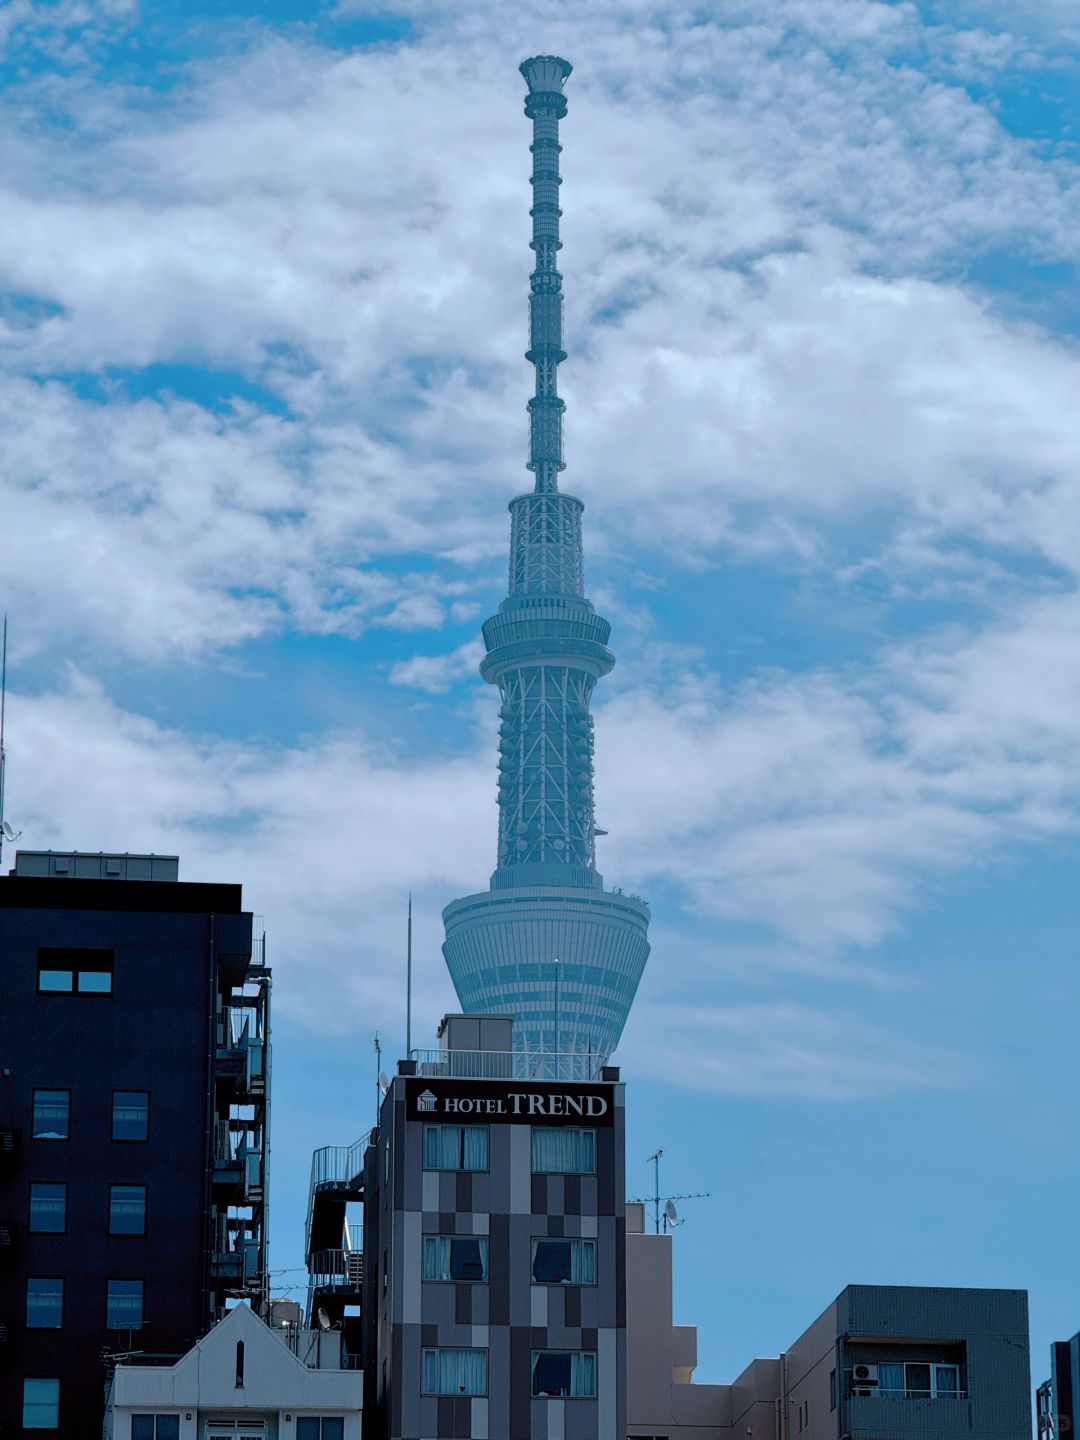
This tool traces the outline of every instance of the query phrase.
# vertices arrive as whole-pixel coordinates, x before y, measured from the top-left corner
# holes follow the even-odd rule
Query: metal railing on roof
[[[578,1081],[585,1082],[596,1080],[607,1061],[603,1055],[578,1052],[543,1052],[427,1049],[410,1051],[410,1059],[416,1062],[418,1077],[445,1078]]]

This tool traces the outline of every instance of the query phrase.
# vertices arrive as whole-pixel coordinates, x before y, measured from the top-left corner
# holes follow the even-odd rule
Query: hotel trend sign
[[[578,1126],[611,1126],[613,1122],[613,1088],[605,1085],[544,1083],[527,1080],[504,1082],[432,1079],[408,1080],[406,1087],[406,1119],[446,1123],[509,1123]]]

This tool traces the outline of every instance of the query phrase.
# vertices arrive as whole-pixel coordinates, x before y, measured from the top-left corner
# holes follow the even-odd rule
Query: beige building
[[[627,1205],[627,1434],[630,1440],[971,1440],[1020,1440],[1031,1433],[1026,1291],[929,1287],[848,1286],[787,1350],[776,1358],[754,1359],[731,1385],[694,1385],[697,1350],[696,1327],[674,1324],[672,1296],[672,1236],[646,1234],[643,1205]]]

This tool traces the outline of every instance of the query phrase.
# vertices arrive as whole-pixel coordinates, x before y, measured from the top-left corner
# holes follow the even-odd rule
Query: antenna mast
[[[4,832],[3,826],[4,816],[4,793],[6,758],[4,739],[6,695],[7,643],[8,621],[5,611],[2,628],[2,659],[0,659],[0,859],[2,859]]]
[[[411,1058],[411,1019],[412,997],[412,897],[409,891],[408,902],[407,941],[407,973],[406,978],[407,986],[406,1009],[406,1059]]]
[[[654,1165],[654,1195],[644,1197],[632,1197],[632,1203],[651,1204],[654,1208],[654,1219],[655,1233],[660,1235],[662,1225],[663,1233],[683,1223],[676,1215],[673,1202],[693,1198],[709,1198],[711,1192],[696,1192],[664,1196],[660,1194],[659,1162],[665,1151],[660,1147],[654,1154],[648,1157],[646,1163]],[[661,1212],[661,1201],[665,1206]]]

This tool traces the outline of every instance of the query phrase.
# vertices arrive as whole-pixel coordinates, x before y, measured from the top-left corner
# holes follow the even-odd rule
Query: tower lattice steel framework
[[[591,697],[595,684],[615,663],[607,644],[611,627],[584,596],[581,502],[558,489],[558,474],[564,467],[562,423],[565,406],[558,393],[558,366],[564,359],[562,281],[559,271],[559,122],[568,110],[563,88],[572,66],[557,56],[537,56],[520,65],[528,87],[524,111],[533,124],[533,222],[529,360],[535,368],[535,393],[528,403],[530,426],[529,468],[536,477],[533,491],[513,499],[508,596],[482,628],[486,651],[480,674],[501,693],[498,858],[489,891],[454,901],[444,911],[444,956],[465,1012],[515,1014],[515,1046],[539,1053],[570,1052],[588,1063],[610,1056],[618,1041],[647,959],[649,910],[642,900],[605,889],[596,868]]]

